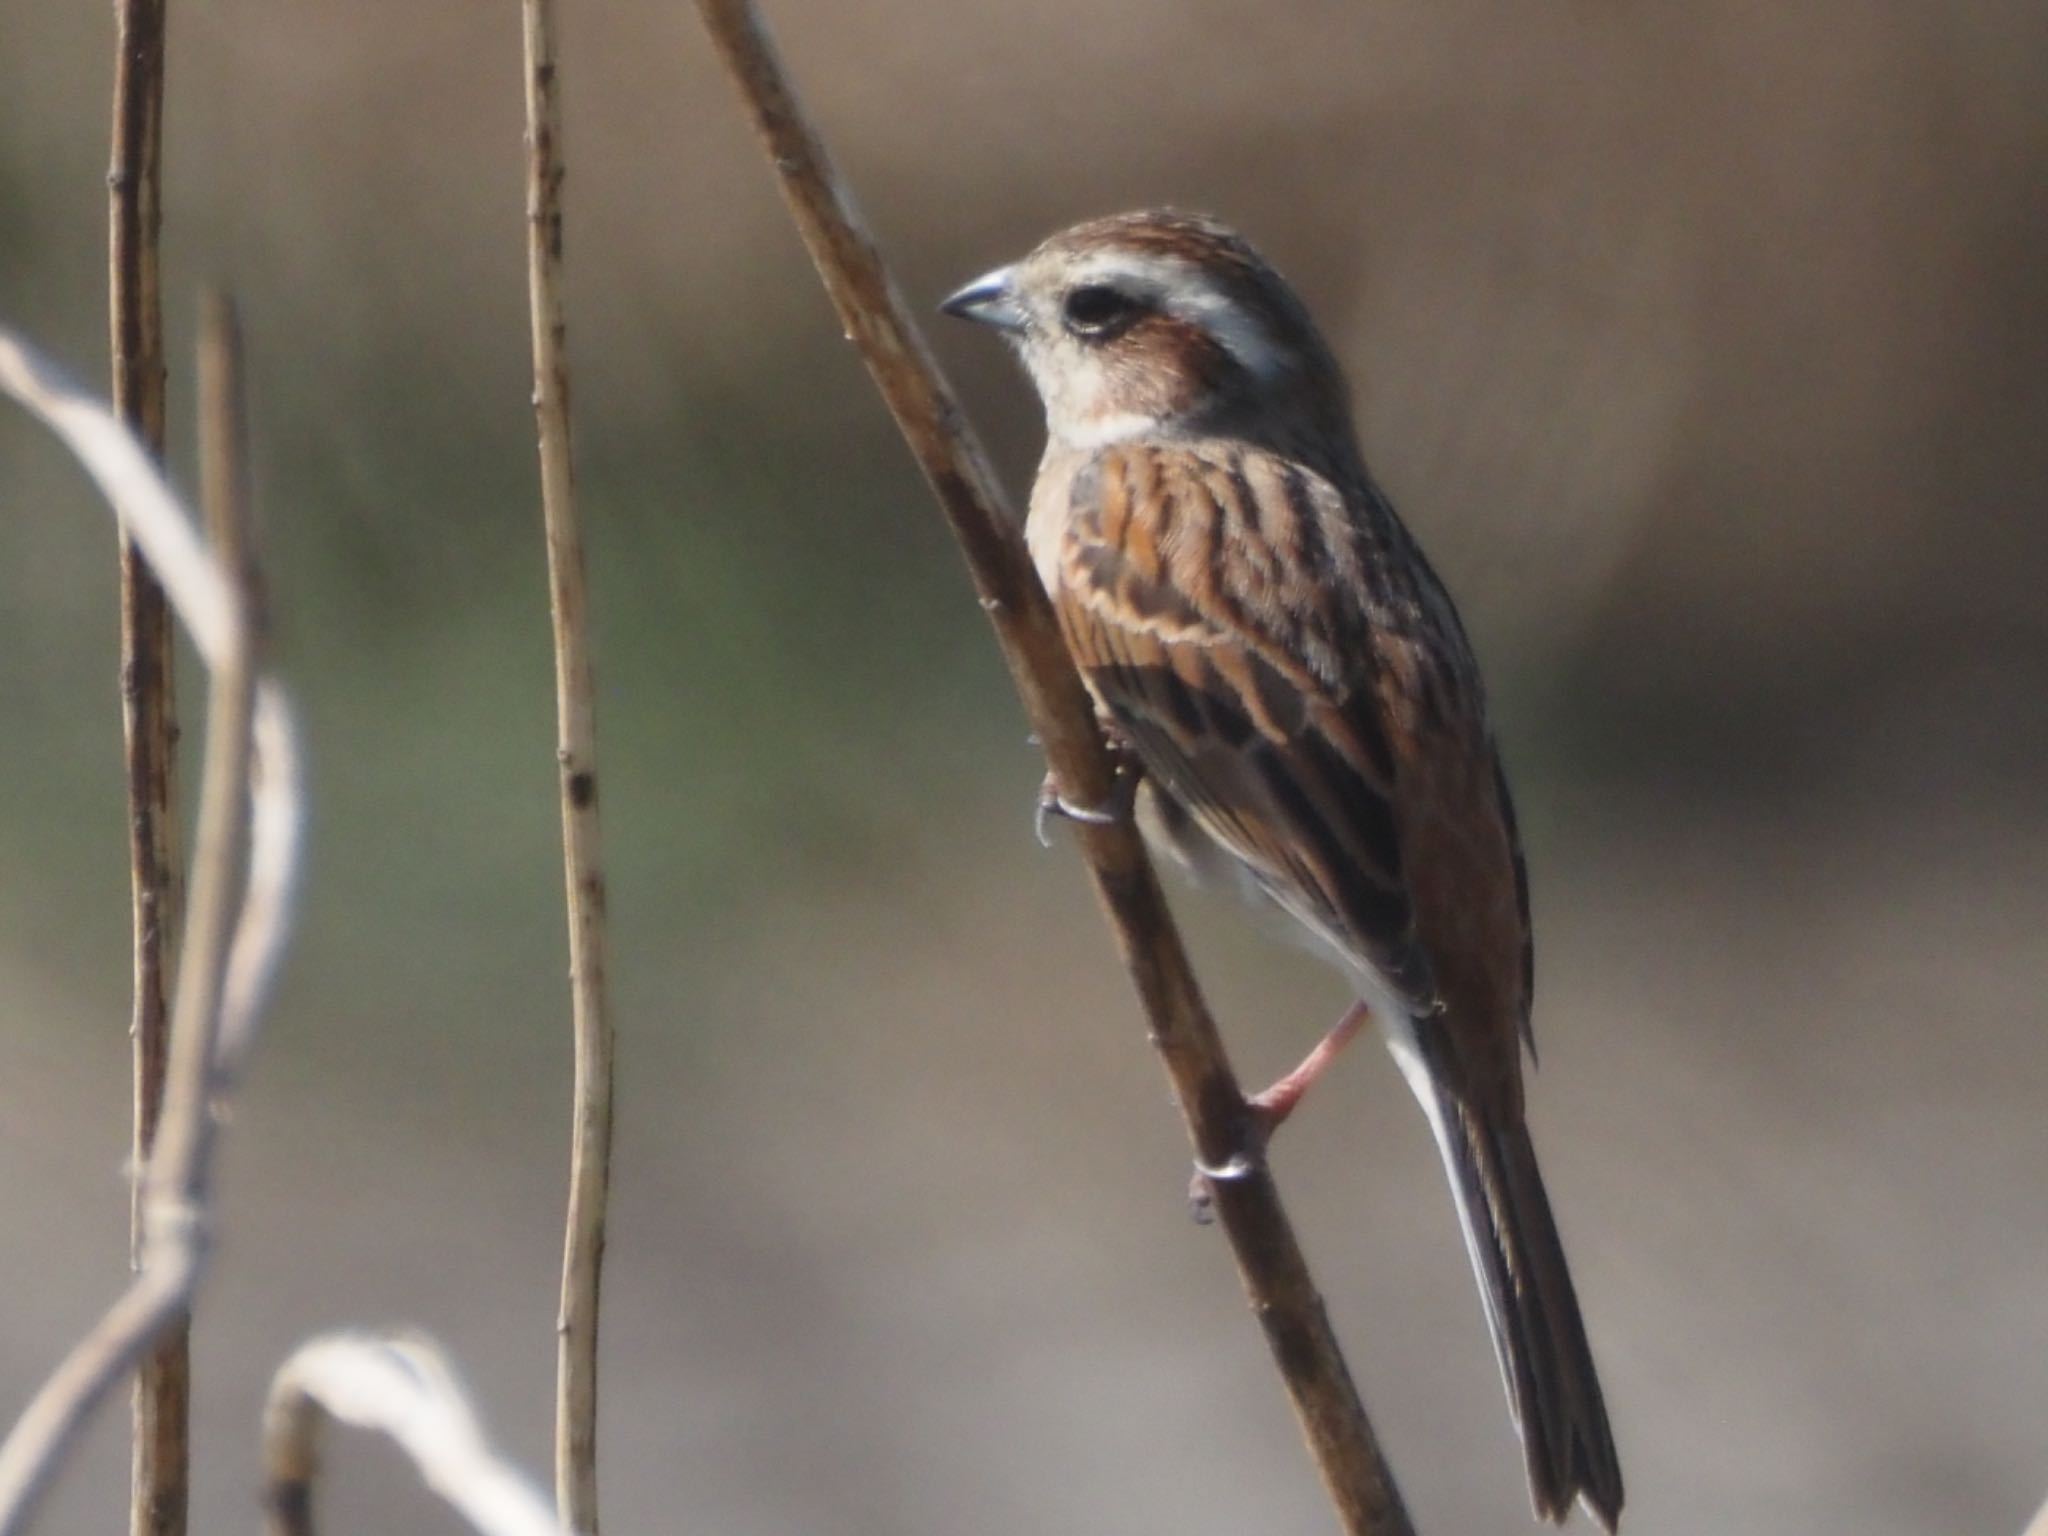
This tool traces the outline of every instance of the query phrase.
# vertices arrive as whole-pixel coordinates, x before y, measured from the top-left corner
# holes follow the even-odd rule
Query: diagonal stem
[[[778,175],[786,202],[840,317],[927,478],[959,543],[1011,674],[1066,801],[1083,805],[1105,804],[1114,784],[1112,764],[1035,572],[986,460],[801,106],[752,0],[699,0],[699,10]],[[1187,1122],[1200,1165],[1214,1171],[1214,1206],[1336,1511],[1351,1536],[1413,1536],[1407,1516],[1269,1171],[1259,1155],[1250,1114],[1138,836],[1127,820],[1105,825],[1078,824],[1076,834]]]

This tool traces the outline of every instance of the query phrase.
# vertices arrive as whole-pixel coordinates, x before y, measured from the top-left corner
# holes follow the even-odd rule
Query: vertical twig
[[[128,801],[132,903],[133,1001],[131,1032],[133,1059],[131,1262],[140,1264],[144,1240],[141,1171],[153,1146],[162,1097],[167,1045],[167,998],[172,985],[165,936],[175,931],[178,892],[173,783],[176,725],[172,681],[171,623],[164,595],[126,534],[120,537],[121,685]],[[110,173],[110,324],[115,410],[156,457],[162,457],[165,428],[165,384],[159,258],[165,0],[116,0],[117,31]],[[182,1536],[186,1525],[189,1448],[189,1328],[181,1324],[167,1333],[138,1369],[132,1405],[131,1536]]]
[[[250,569],[248,550],[232,521],[242,502],[229,491],[212,499],[222,508],[224,559],[210,557],[146,448],[113,416],[12,335],[0,330],[0,390],[19,401],[75,452],[159,578],[211,675],[192,891],[172,1015],[163,1100],[153,1151],[141,1177],[143,1238],[139,1274],[40,1388],[0,1445],[0,1536],[19,1534],[81,1428],[115,1383],[187,1312],[207,1257],[212,1146],[227,1068],[215,1041],[248,1044],[287,934],[300,805],[293,732],[281,688],[257,674],[251,598],[233,579]],[[211,329],[205,369],[209,443],[239,443],[240,431],[218,426],[221,403],[236,397],[231,332]],[[238,874],[238,852],[245,825],[251,838],[246,882]],[[244,483],[239,471],[216,482],[223,487]]]
[[[203,531],[216,566],[239,602],[243,640],[228,652],[253,679],[261,663],[268,636],[259,548],[250,493],[243,345],[238,310],[231,296],[220,290],[208,290],[201,295],[196,365],[199,480]],[[245,792],[220,786],[217,793],[240,795],[235,819],[213,829],[222,842],[215,849],[195,845],[195,864],[217,856],[237,889],[241,879],[236,856],[248,809]],[[227,898],[214,891],[215,915],[224,921],[232,910]],[[225,985],[228,951],[221,949],[216,988]],[[254,681],[229,677],[225,685],[253,693]],[[243,722],[253,720],[253,696],[241,705]],[[197,912],[200,874],[195,866],[194,901]],[[214,687],[221,687],[225,666],[216,669]],[[208,1011],[219,1012],[219,996],[207,1001]],[[214,722],[209,714],[208,743],[215,743]],[[199,940],[187,933],[188,947]]]
[[[700,10],[781,181],[782,191],[850,340],[855,343],[954,529],[1018,690],[1064,794],[1081,804],[1104,804],[1112,788],[1109,761],[1046,597],[987,463],[798,100],[751,0],[698,0]],[[1214,1206],[1334,1507],[1352,1536],[1411,1536],[1411,1527],[1269,1171],[1250,1136],[1244,1100],[1138,837],[1130,824],[1079,825],[1076,832],[1204,1168],[1212,1171]]]
[[[613,1041],[606,996],[605,886],[602,868],[585,559],[575,504],[561,275],[563,238],[559,90],[551,0],[524,0],[528,258],[536,417],[554,642],[560,784],[571,978],[574,1069],[571,1169],[558,1330],[558,1366],[555,1463],[558,1508],[564,1525],[586,1536],[598,1530],[596,1459],[599,1306],[612,1129]]]

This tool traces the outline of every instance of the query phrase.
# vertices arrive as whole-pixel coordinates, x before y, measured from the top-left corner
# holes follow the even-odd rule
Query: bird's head
[[[1019,261],[977,279],[944,301],[943,312],[992,326],[1017,349],[1045,406],[1049,436],[1057,443],[1084,449],[1135,437],[1226,432],[1266,436],[1260,425],[1349,433],[1343,378],[1304,307],[1286,282],[1240,236],[1212,218],[1169,210],[1147,210],[1090,221],[1056,234]]]

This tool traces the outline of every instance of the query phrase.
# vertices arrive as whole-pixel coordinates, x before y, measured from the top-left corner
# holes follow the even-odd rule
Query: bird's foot
[[[1362,1002],[1351,1006],[1300,1065],[1262,1091],[1244,1099],[1244,1121],[1236,1151],[1220,1165],[1211,1166],[1198,1159],[1189,1194],[1192,1215],[1199,1225],[1214,1221],[1214,1184],[1246,1177],[1262,1165],[1272,1136],[1297,1108],[1308,1090],[1366,1023],[1370,1013]]]
[[[1113,780],[1105,802],[1099,805],[1078,804],[1062,795],[1054,773],[1048,771],[1037,794],[1034,817],[1034,829],[1041,846],[1050,846],[1049,822],[1056,817],[1089,825],[1112,825],[1129,819],[1132,813],[1140,771],[1135,759],[1112,747]]]
[[[1215,1189],[1218,1184],[1232,1183],[1249,1177],[1263,1167],[1266,1142],[1271,1133],[1271,1125],[1254,1120],[1247,1128],[1241,1146],[1220,1163],[1210,1163],[1197,1156],[1188,1191],[1190,1216],[1199,1225],[1210,1225],[1215,1219]]]
[[[1191,1216],[1199,1226],[1214,1222],[1215,1186],[1245,1180],[1264,1167],[1267,1148],[1275,1131],[1291,1111],[1292,1102],[1277,1110],[1269,1101],[1270,1091],[1245,1099],[1243,1117],[1235,1148],[1221,1162],[1210,1162],[1197,1155],[1188,1195]]]
[[[1042,846],[1051,847],[1050,824],[1054,817],[1093,825],[1111,825],[1120,819],[1112,809],[1082,805],[1069,800],[1060,793],[1054,774],[1048,772],[1038,792],[1034,813],[1034,832]]]

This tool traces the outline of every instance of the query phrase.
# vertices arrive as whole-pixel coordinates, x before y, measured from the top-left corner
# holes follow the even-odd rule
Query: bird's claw
[[[1237,1182],[1253,1176],[1263,1166],[1266,1137],[1263,1127],[1255,1127],[1252,1136],[1220,1163],[1212,1164],[1198,1156],[1195,1161],[1188,1194],[1191,1218],[1199,1225],[1210,1225],[1215,1220],[1214,1193],[1216,1184]]]
[[[1068,799],[1061,792],[1055,776],[1048,771],[1039,789],[1034,811],[1034,832],[1042,846],[1050,847],[1050,823],[1054,817],[1096,826],[1114,825],[1131,817],[1139,774],[1135,762],[1119,752],[1114,760],[1114,775],[1107,803],[1100,805],[1083,805]]]
[[[1051,847],[1049,828],[1053,817],[1094,825],[1112,825],[1123,818],[1117,809],[1081,805],[1069,800],[1059,792],[1054,778],[1048,774],[1039,792],[1034,812],[1034,829],[1041,846]]]

